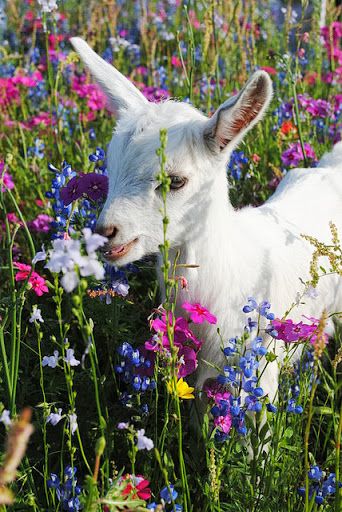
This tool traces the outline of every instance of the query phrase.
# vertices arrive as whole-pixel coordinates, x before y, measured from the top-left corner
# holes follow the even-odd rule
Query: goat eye
[[[170,185],[170,189],[172,190],[176,190],[180,189],[186,184],[187,180],[187,178],[179,176],[170,176],[171,181]]]

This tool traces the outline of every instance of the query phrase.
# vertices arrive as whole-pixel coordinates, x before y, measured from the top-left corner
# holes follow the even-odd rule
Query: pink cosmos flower
[[[190,314],[190,318],[193,322],[197,324],[201,324],[205,321],[206,321],[211,324],[216,324],[217,322],[217,318],[213,315],[205,308],[198,303],[192,304],[186,302],[182,304],[182,308],[189,312]]]

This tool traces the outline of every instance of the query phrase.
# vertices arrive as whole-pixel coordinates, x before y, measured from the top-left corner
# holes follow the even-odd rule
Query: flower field
[[[264,117],[233,150],[225,167],[232,207],[261,206],[295,167],[307,167],[314,174],[321,158],[341,140],[342,27],[340,2],[312,0],[292,2],[193,0],[148,1],[90,0],[9,0],[0,4],[0,451],[0,510],[114,512],[120,511],[251,512],[342,512],[342,345],[341,311],[326,311],[317,285],[332,274],[342,282],[342,249],[335,219],[330,219],[330,244],[303,233],[312,248],[307,263],[309,279],[297,275],[298,291],[278,312],[263,293],[244,296],[236,311],[243,317],[240,334],[221,335],[222,318],[210,304],[191,298],[192,282],[181,273],[197,263],[179,264],[170,257],[168,201],[187,181],[167,173],[167,130],[160,130],[157,184],[162,242],[159,246],[159,273],[155,272],[156,253],[122,266],[106,261],[130,250],[127,243],[108,251],[106,233],[94,231],[111,185],[107,154],[117,116],[111,112],[105,97],[69,41],[79,35],[107,62],[114,65],[151,102],[161,103],[173,98],[195,107],[211,119],[219,105],[240,91],[255,70],[266,71],[273,81],[273,97]],[[216,332],[222,365],[204,359],[207,338],[200,333]],[[273,396],[262,387],[262,376],[270,364],[276,366],[278,377]],[[216,375],[198,386],[197,374],[200,365],[209,365]],[[254,266],[253,240],[246,240],[245,257]],[[310,315],[311,303],[322,304],[320,317]],[[306,315],[296,315],[299,304]],[[285,348],[279,357],[279,343]]]

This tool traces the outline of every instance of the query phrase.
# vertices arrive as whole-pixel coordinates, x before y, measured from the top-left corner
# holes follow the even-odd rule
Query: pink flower
[[[231,429],[232,423],[232,418],[230,414],[225,415],[227,416],[223,416],[215,417],[214,422],[215,427],[219,427],[225,434],[228,434]]]
[[[171,59],[171,65],[177,68],[181,68],[182,66],[181,60],[180,58],[176,56],[172,56]]]
[[[33,267],[22,263],[14,262],[14,267],[20,271],[16,274],[15,279],[17,282],[27,280],[28,276],[30,275],[28,282],[33,290],[38,297],[48,292],[48,287],[46,286],[46,282],[44,278],[40,276],[37,272],[33,271],[30,276],[31,268]]]
[[[53,220],[53,218],[46,214],[39,214],[34,220],[28,223],[29,228],[33,230],[33,231],[47,233],[49,232],[51,223]]]
[[[201,324],[205,321],[206,321],[211,324],[216,324],[217,322],[217,318],[213,315],[205,308],[198,303],[192,304],[186,302],[182,304],[182,308],[189,312],[190,314],[190,318],[194,323]]]
[[[3,161],[0,161],[0,181],[3,185],[1,189],[3,193],[7,190],[10,190],[14,188],[14,184],[13,177],[5,170],[4,163]]]
[[[271,322],[273,327],[277,332],[277,336],[274,338],[290,343],[300,341],[310,340],[310,344],[314,344],[317,337],[316,331],[317,331],[319,320],[312,317],[309,318],[303,317],[312,322],[311,325],[301,322],[295,323],[290,319],[283,320],[275,319]],[[327,340],[327,334],[326,337]]]

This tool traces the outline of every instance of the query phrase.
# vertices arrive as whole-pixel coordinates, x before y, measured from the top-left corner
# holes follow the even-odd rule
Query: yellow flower
[[[195,398],[193,394],[194,388],[189,386],[183,379],[184,378],[181,378],[177,381],[176,386],[176,392],[179,398],[184,399],[193,399]],[[168,381],[167,386],[169,391],[171,394],[174,390],[172,384]]]

